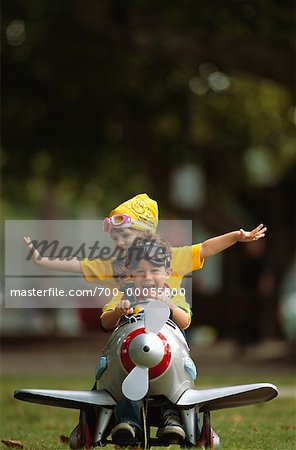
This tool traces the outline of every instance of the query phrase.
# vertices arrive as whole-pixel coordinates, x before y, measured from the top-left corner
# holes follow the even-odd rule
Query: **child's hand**
[[[170,309],[172,309],[176,308],[176,306],[171,299],[171,296],[166,295],[168,294],[163,293],[163,295],[158,299],[167,305]]]
[[[240,234],[238,240],[240,242],[246,242],[255,241],[265,236],[265,233],[267,229],[263,224],[258,225],[256,228],[249,232],[242,229],[239,230]]]
[[[35,264],[39,264],[38,263],[42,258],[40,255],[40,254],[36,248],[35,250],[31,239],[29,236],[25,236],[23,237],[25,245],[27,246],[30,251],[33,249],[34,249],[34,251],[32,255],[32,260]]]
[[[133,314],[133,308],[130,307],[130,301],[128,300],[121,300],[117,305],[115,309],[116,313],[117,311],[118,316]]]

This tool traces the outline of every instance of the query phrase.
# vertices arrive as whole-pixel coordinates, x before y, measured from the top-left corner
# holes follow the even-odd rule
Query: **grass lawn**
[[[92,379],[44,378],[13,377],[1,379],[0,440],[7,439],[19,440],[23,443],[25,449],[51,449],[55,450],[67,449],[68,445],[60,442],[60,435],[68,435],[77,423],[78,411],[33,404],[18,401],[13,398],[14,390],[21,388],[89,389]],[[221,450],[296,450],[296,400],[283,395],[270,402],[260,405],[216,411],[212,413],[212,423],[221,440]],[[224,375],[223,377],[213,377],[207,378],[207,384],[199,384],[200,388],[262,381],[252,377],[231,378]],[[268,379],[279,387],[295,386],[295,380],[292,376],[268,375]],[[0,449],[8,449],[6,445],[0,443]],[[169,449],[180,448],[172,445]],[[106,446],[107,450],[114,446]]]

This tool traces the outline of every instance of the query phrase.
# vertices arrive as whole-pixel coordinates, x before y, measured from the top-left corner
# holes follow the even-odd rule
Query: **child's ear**
[[[169,278],[171,276],[172,272],[172,268],[167,268],[166,271],[166,277]]]

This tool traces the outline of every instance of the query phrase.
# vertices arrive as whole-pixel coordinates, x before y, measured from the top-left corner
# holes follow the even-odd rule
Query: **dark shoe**
[[[184,441],[185,437],[185,432],[181,424],[181,422],[179,416],[175,414],[170,414],[165,417],[164,426],[164,427],[158,429],[157,433],[157,437],[163,438],[167,443],[174,444],[179,444]]]
[[[119,423],[113,428],[111,432],[112,442],[116,444],[120,444],[125,443],[129,441],[135,440],[136,436],[136,432],[134,427],[128,423]]]

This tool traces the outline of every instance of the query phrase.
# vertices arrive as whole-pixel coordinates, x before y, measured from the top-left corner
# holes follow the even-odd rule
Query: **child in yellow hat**
[[[172,255],[172,259],[171,263],[172,273],[167,283],[170,289],[176,292],[180,292],[182,280],[185,275],[194,271],[202,268],[206,257],[211,256],[225,249],[239,241],[246,242],[259,239],[265,235],[266,228],[262,224],[250,232],[247,232],[242,229],[230,233],[215,237],[204,242],[190,246],[176,247],[171,247]],[[158,220],[158,208],[157,203],[145,194],[140,194],[113,209],[108,218],[104,219],[105,230],[110,232],[112,238],[116,245],[127,250],[136,238],[143,235],[143,230],[156,231]],[[101,262],[97,260],[90,261],[85,259],[82,263],[82,267],[85,279],[90,282],[95,280],[101,272],[100,268]],[[103,319],[106,313],[115,309],[122,294],[113,297],[111,301],[104,306],[101,319],[105,329],[112,329],[112,325],[108,328],[108,323]],[[182,303],[182,295],[177,295],[174,299],[176,303]],[[116,273],[115,262],[113,262],[114,273]],[[130,223],[124,216],[130,217]],[[190,319],[187,324],[186,329],[190,324]]]
[[[34,249],[32,241],[29,236],[24,236],[24,241],[28,248],[33,252],[32,259],[35,264],[53,270],[77,273],[82,272],[87,282],[97,282],[110,288],[118,287],[118,283],[121,273],[120,269],[126,251],[137,237],[141,236],[148,231],[155,232],[158,222],[158,209],[157,202],[151,199],[146,193],[136,195],[136,196],[126,201],[110,212],[109,216],[104,219],[103,224],[103,229],[110,232],[110,235],[116,246],[121,251],[117,253],[117,256],[104,259],[96,259],[92,260],[86,259],[81,260],[77,258],[55,259],[41,256],[38,250]]]
[[[86,281],[98,283],[112,288],[118,286],[118,281],[122,279],[122,265],[124,255],[136,238],[141,236],[148,231],[155,232],[158,224],[158,209],[157,202],[144,193],[139,194],[123,203],[111,211],[109,215],[103,222],[104,230],[109,232],[117,248],[122,250],[120,256],[107,259],[85,259],[81,260],[77,258],[67,259],[51,259],[47,257],[40,256],[38,250],[34,248],[30,237],[24,237],[24,242],[33,253],[32,258],[37,265],[55,270],[82,273]],[[265,236],[266,227],[261,224],[251,231],[238,230],[212,238],[200,243],[189,246],[177,247],[171,247],[172,259],[171,264],[172,274],[168,282],[169,288],[179,290],[184,276],[192,271],[201,269],[204,263],[204,259],[222,251],[238,242],[248,242],[257,240]],[[118,304],[118,297],[114,297],[103,309],[103,314]]]
[[[158,220],[158,210],[157,203],[145,194],[139,194],[115,208],[103,221],[104,229],[109,232],[116,246],[122,249],[121,258],[111,258],[106,260],[96,259],[92,260],[88,259],[80,260],[76,258],[68,259],[50,259],[46,257],[41,257],[38,250],[34,248],[30,237],[24,237],[25,243],[32,252],[33,261],[38,265],[59,271],[82,272],[87,282],[98,282],[109,287],[118,285],[118,278],[122,276],[121,268],[125,254],[137,237],[141,237],[144,233],[156,231]],[[171,290],[175,288],[179,293],[183,276],[193,271],[203,268],[204,259],[222,251],[238,242],[248,242],[257,240],[265,236],[266,227],[261,224],[251,231],[238,230],[209,239],[201,243],[188,246],[171,248],[171,276],[165,281]],[[119,293],[119,299],[116,295],[109,303],[104,306],[101,318],[104,324],[104,328],[112,330],[114,326],[112,311],[117,310],[123,293]],[[173,304],[181,310],[184,296],[176,295],[173,299]],[[128,314],[131,306],[126,302],[120,310],[120,315]],[[187,328],[190,324],[190,312],[187,321],[182,328]]]

